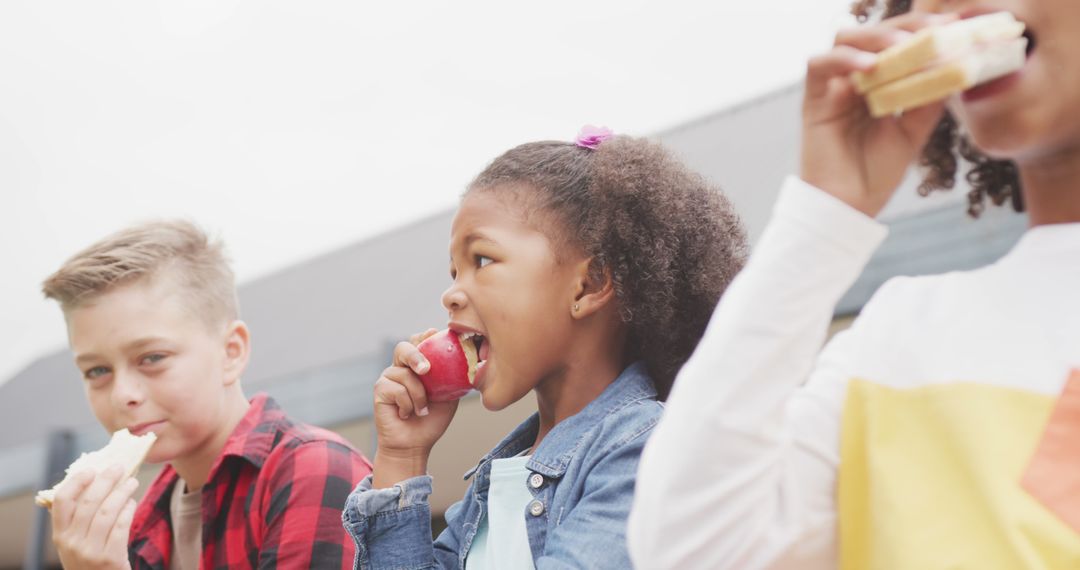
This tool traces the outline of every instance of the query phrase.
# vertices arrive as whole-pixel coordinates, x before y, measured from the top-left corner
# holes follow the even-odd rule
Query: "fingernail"
[[[426,416],[430,413],[428,407],[423,407],[417,412],[419,416]]]
[[[128,489],[133,490],[138,487],[139,483],[136,479],[132,478],[129,478],[125,483],[125,485]]]
[[[430,367],[430,364],[425,360],[421,360],[415,365],[415,370],[419,373],[426,373]]]
[[[877,60],[877,56],[873,54],[869,53],[859,53],[856,57],[856,62],[858,66],[863,67],[870,67],[876,64]]]

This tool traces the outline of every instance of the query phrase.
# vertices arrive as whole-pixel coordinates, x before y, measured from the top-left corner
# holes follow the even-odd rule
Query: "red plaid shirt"
[[[291,421],[271,397],[257,394],[212,467],[206,484],[202,490],[202,542],[201,569],[268,568],[306,568],[352,569],[355,545],[341,524],[341,513],[350,490],[373,469],[369,461],[341,437],[325,430]],[[136,511],[130,534],[129,553],[132,569],[168,569],[173,546],[170,506],[171,491],[179,476],[167,465],[149,488]]]

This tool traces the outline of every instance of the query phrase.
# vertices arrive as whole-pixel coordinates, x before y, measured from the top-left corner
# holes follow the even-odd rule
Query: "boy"
[[[270,397],[260,394],[248,402],[239,382],[250,355],[249,331],[239,317],[233,275],[220,245],[188,222],[165,222],[132,227],[111,236],[74,256],[43,283],[44,296],[58,301],[64,313],[71,347],[94,415],[109,433],[124,428],[137,435],[153,431],[158,437],[146,461],[168,463],[137,506],[131,497],[138,483],[122,479],[119,468],[75,477],[58,490],[51,513],[54,543],[65,568],[351,568],[355,546],[340,524],[340,513],[350,489],[372,470],[369,461],[340,437],[327,431],[291,421]]]

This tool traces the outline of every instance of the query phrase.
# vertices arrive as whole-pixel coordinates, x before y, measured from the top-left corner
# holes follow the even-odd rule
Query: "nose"
[[[139,406],[145,399],[145,392],[143,380],[139,374],[120,369],[116,369],[113,374],[113,381],[112,394],[113,402],[117,409],[132,408]]]
[[[459,311],[467,305],[467,297],[459,284],[455,281],[450,287],[443,292],[441,299],[443,306],[452,314],[457,311]]]

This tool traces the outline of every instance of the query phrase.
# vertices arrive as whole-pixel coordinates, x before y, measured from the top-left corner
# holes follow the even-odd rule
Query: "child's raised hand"
[[[871,217],[878,214],[902,180],[905,172],[925,144],[942,115],[945,103],[938,103],[905,112],[902,116],[874,119],[849,78],[851,72],[872,70],[876,53],[900,41],[921,28],[954,20],[957,16],[949,14],[908,13],[882,22],[838,32],[832,50],[809,60],[804,94],[801,163],[801,178],[806,182],[832,195]]]
[[[392,366],[386,368],[374,386],[374,412],[378,443],[376,454],[373,484],[375,488],[385,488],[410,477],[426,474],[428,457],[433,446],[445,432],[457,409],[457,401],[436,403],[428,402],[425,390],[418,375],[429,371],[430,365],[416,345],[436,333],[434,328],[411,337],[409,342],[401,342],[395,347]]]
[[[51,507],[52,537],[64,569],[129,569],[128,548],[129,532],[135,509],[135,503],[132,496],[139,483],[134,479],[124,477],[120,466],[112,466],[97,474],[91,471],[79,472],[58,488]]]

